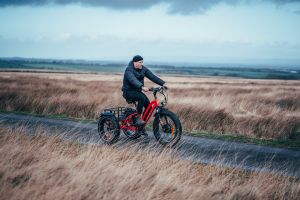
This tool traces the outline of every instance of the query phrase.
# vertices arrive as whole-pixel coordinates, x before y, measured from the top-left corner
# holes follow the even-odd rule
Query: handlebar
[[[161,93],[164,97],[164,101],[162,102],[161,102],[163,106],[165,106],[168,100],[168,96],[167,92],[166,94],[163,92],[167,90],[167,87],[163,86],[159,86],[161,87],[155,87],[149,88],[149,91],[152,91],[155,99],[157,98],[157,92]]]
[[[153,94],[155,92],[156,93],[162,91],[169,89],[168,88],[164,86],[159,86],[161,87],[153,87],[149,88],[149,91],[153,91]]]

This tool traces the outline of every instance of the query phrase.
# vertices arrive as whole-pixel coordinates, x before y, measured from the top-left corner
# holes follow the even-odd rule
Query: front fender
[[[162,114],[166,114],[168,111],[168,109],[161,106],[158,106],[158,107],[155,114],[154,113],[154,117],[156,117]]]

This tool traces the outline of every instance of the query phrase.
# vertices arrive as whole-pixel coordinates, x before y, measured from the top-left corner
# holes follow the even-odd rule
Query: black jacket
[[[144,66],[142,66],[142,69],[135,69],[132,61],[130,61],[126,69],[124,74],[122,91],[132,90],[137,91],[141,91],[143,86],[144,86],[144,78],[145,76],[152,81],[157,84],[162,86],[165,82],[153,74],[149,69]]]

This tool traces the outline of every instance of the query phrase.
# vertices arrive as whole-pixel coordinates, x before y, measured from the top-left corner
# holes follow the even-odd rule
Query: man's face
[[[138,69],[142,69],[143,61],[142,59],[141,61],[133,62],[135,68]]]

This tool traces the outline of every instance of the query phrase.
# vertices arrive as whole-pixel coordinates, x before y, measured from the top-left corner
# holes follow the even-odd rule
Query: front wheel
[[[155,137],[159,143],[165,146],[169,146],[172,147],[177,144],[181,137],[182,131],[181,123],[177,116],[172,112],[168,110],[166,110],[162,113],[158,113],[155,118],[153,124],[153,132]]]

